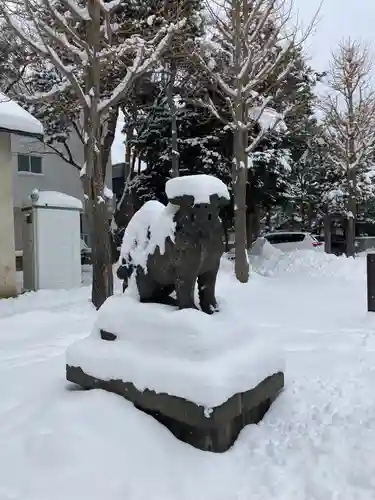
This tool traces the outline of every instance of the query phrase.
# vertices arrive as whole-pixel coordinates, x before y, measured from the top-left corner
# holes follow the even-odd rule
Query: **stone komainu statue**
[[[204,175],[178,177],[167,182],[166,191],[170,203],[167,207],[156,201],[147,202],[133,217],[128,226],[124,236],[121,255],[121,263],[116,275],[123,280],[123,291],[127,288],[129,279],[134,272],[140,300],[142,302],[169,303],[171,292],[176,291],[177,303],[180,309],[189,308],[196,308],[194,301],[195,284],[198,280],[199,301],[202,311],[210,315],[217,310],[217,302],[215,296],[215,285],[221,257],[224,250],[222,222],[219,217],[219,209],[229,202],[229,194],[225,185],[215,177]],[[205,183],[218,186],[215,193],[213,188],[204,197],[194,195],[194,189],[186,189],[187,194],[180,194],[180,190],[168,189],[168,184],[183,186],[186,180],[191,187],[199,186],[201,192]]]

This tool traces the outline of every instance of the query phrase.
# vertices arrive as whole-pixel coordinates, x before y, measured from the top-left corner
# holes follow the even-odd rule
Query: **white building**
[[[43,134],[43,128],[41,123],[18,105],[3,94],[0,94],[0,298],[12,297],[17,295],[15,261],[15,235],[14,214],[13,191],[13,168],[12,145],[12,137],[42,138]]]

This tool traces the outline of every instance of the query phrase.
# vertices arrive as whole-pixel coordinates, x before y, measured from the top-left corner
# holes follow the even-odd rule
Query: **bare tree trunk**
[[[308,203],[307,218],[308,228],[310,229],[312,226],[313,221],[314,217],[314,209],[312,203]]]
[[[254,241],[259,237],[260,233],[260,224],[261,216],[260,209],[259,205],[255,204],[254,206],[255,210],[254,211],[254,224],[253,228],[252,241]]]
[[[110,111],[108,119],[106,125],[105,134],[103,134],[102,144],[101,151],[101,158],[104,168],[106,167],[109,162],[111,150],[115,136],[116,129],[119,113],[119,108],[117,107]],[[105,168],[104,174],[106,170]]]
[[[243,283],[247,282],[249,278],[249,265],[247,253],[246,217],[246,192],[247,170],[247,165],[244,138],[245,134],[240,130],[236,130],[234,136],[234,147],[236,168],[235,168],[233,181],[234,187],[235,221],[235,273],[238,280]],[[242,109],[239,111],[242,113]]]
[[[88,139],[85,150],[87,174],[89,181],[89,199],[87,205],[91,212],[91,240],[93,275],[92,292],[92,302],[98,310],[108,297],[113,294],[113,278],[111,252],[109,217],[107,204],[103,201],[103,195],[106,167],[102,162],[102,157],[100,148],[101,140],[101,127],[98,106],[100,95],[100,66],[98,54],[100,47],[96,36],[100,29],[100,5],[94,0],[89,0],[88,5],[92,21],[88,29],[89,43],[93,47],[92,60],[88,67],[86,82],[86,91],[91,101],[89,111],[85,113],[85,131],[88,131]]]
[[[178,145],[177,138],[178,140],[177,123],[177,111],[176,106],[174,100],[174,88],[176,76],[176,65],[173,59],[170,64],[170,76],[167,91],[168,104],[170,112],[171,126],[171,168],[170,173],[172,178],[179,176],[179,158]]]
[[[331,218],[328,212],[328,208],[327,207],[326,213],[324,217],[324,245],[325,253],[330,254],[332,253],[332,235]]]
[[[305,209],[304,202],[305,201],[301,200],[300,209],[300,216],[301,220],[299,224],[299,230],[302,231],[304,227],[305,215]]]
[[[247,249],[250,249],[252,244],[253,239],[254,225],[254,217],[255,215],[253,211],[249,211],[249,209],[247,209],[246,218],[246,222],[247,230],[246,228],[247,239],[247,243],[246,245]]]
[[[347,173],[348,189],[348,194],[347,211],[346,218],[347,216],[346,233],[346,253],[347,257],[354,257],[355,253],[355,230],[357,210],[356,201],[356,169],[348,167]],[[349,140],[349,147],[351,151],[350,157],[354,158],[353,157],[354,153],[353,149],[355,148],[350,144],[355,141]]]
[[[266,221],[265,223],[266,227],[266,231],[271,231],[271,208],[269,207],[267,207],[266,212]]]
[[[347,257],[354,257],[355,253],[355,237],[356,207],[356,169],[354,166],[356,159],[355,146],[354,129],[355,125],[354,120],[354,109],[353,96],[352,83],[349,78],[347,83],[348,93],[348,99],[347,97],[348,107],[349,135],[349,143],[347,171],[348,191],[347,221],[346,244],[346,253]]]
[[[137,112],[137,108],[135,102],[132,108],[132,124],[127,127],[127,131],[126,152],[125,161],[127,169],[126,175],[124,177],[124,209],[129,216],[128,221],[129,222],[134,213],[133,199],[131,191],[128,186],[133,176],[134,167],[135,163],[135,155],[136,157],[134,146],[133,149],[133,158],[132,155],[132,141],[134,137],[135,131],[134,123],[136,119]]]
[[[250,249],[253,243],[259,235],[260,231],[260,214],[259,207],[253,204],[252,210],[247,212],[247,248]]]
[[[355,237],[356,215],[356,198],[351,189],[350,188],[349,193],[347,216],[346,246],[346,253],[347,257],[353,257],[355,254]],[[350,182],[354,182],[353,177],[350,172],[348,176],[350,178]]]
[[[235,271],[236,277],[240,282],[244,283],[248,282],[249,276],[249,265],[247,251],[246,218],[247,164],[248,164],[246,151],[248,139],[248,134],[241,128],[241,124],[245,123],[245,119],[246,106],[242,94],[243,80],[239,77],[241,66],[241,0],[233,0],[232,7],[232,12],[235,42],[235,50],[234,54],[237,95],[235,106],[236,127],[234,133],[234,152],[235,166],[233,178],[235,214]]]

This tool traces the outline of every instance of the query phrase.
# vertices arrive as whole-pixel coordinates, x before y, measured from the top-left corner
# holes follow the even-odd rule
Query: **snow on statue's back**
[[[220,180],[214,176],[203,174],[191,175],[173,178],[166,182],[166,193],[169,200],[180,197],[185,195],[194,197],[195,204],[205,203],[204,204],[210,203],[210,196],[216,195],[220,198],[223,198],[229,201],[230,198],[227,186]]]
[[[152,200],[147,202],[134,214],[125,231],[122,243],[120,258],[128,260],[130,256],[133,265],[145,268],[146,266],[148,255],[154,251],[158,245],[162,254],[163,252],[165,241],[168,236],[173,240],[175,225],[173,221],[174,212],[170,205],[165,206],[157,200]]]

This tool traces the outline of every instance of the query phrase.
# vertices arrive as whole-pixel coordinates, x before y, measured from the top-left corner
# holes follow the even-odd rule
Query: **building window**
[[[38,174],[42,174],[42,158],[39,156],[34,156],[22,154],[18,154],[18,172],[25,173]]]

